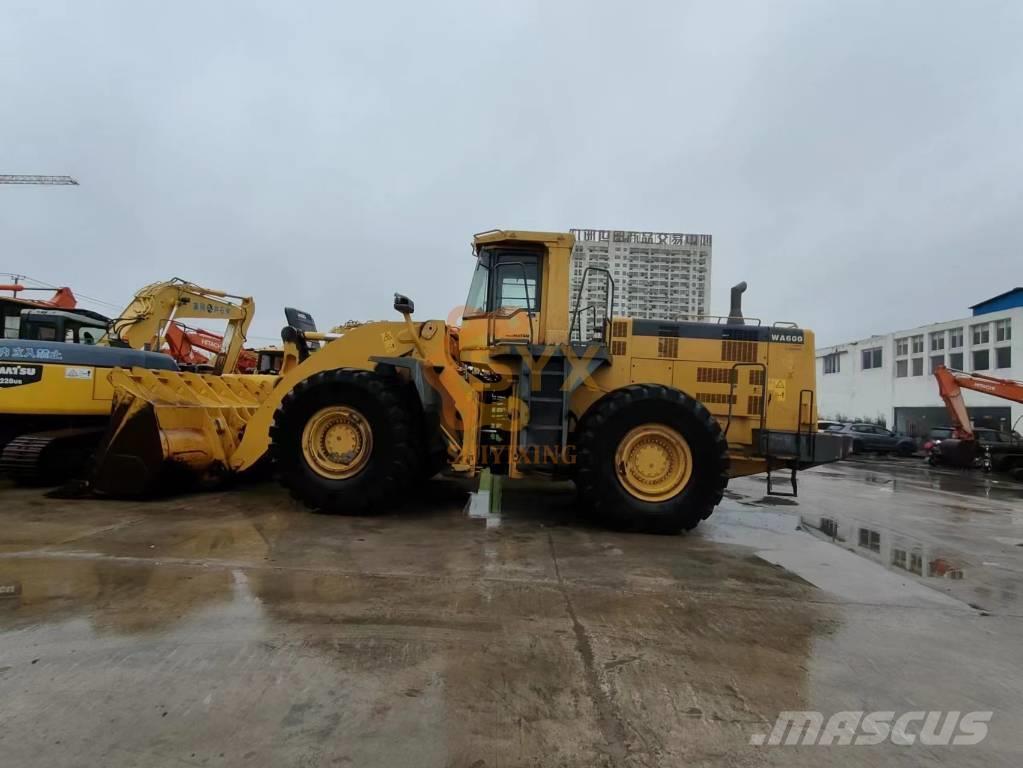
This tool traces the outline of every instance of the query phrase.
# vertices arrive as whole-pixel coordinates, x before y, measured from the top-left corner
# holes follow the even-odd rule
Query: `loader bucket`
[[[171,482],[176,486],[226,473],[229,458],[240,442],[249,418],[271,394],[278,377],[251,375],[215,375],[134,369],[113,369],[110,375],[114,390],[110,425],[93,464],[90,485],[95,492],[117,496],[146,496]]]

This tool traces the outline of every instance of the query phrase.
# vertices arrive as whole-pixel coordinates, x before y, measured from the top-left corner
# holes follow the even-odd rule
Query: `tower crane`
[[[0,174],[0,184],[29,185],[62,185],[79,186],[78,182],[73,177],[64,175],[43,175],[21,174]]]

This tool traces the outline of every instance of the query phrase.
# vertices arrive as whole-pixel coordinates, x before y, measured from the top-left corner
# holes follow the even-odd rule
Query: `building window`
[[[963,347],[963,328],[959,327],[960,328],[954,328],[949,330],[949,345],[951,349],[958,349]]]
[[[995,321],[995,338],[996,342],[1011,341],[1011,319],[1004,319],[1002,320]]]
[[[858,533],[858,540],[859,546],[869,549],[875,552],[880,552],[880,532],[873,529],[863,528],[859,528]]]
[[[914,377],[923,375],[924,362],[922,357],[912,358],[912,374]]]
[[[944,355],[937,355],[935,356],[931,356],[930,361],[931,359],[930,371],[932,374],[936,371],[938,367],[944,365]]]
[[[945,347],[945,336],[944,332],[936,332],[930,334],[930,350],[933,352],[943,351]]]
[[[985,350],[975,350],[973,353],[973,370],[989,370],[989,350],[983,349]]]
[[[990,343],[990,324],[987,323],[980,324],[971,326],[972,336],[972,341],[973,345],[981,345]]]
[[[878,346],[877,348],[865,349],[862,352],[862,367],[864,370],[882,368],[882,349]]]
[[[913,354],[921,354],[924,350],[924,339],[923,335],[912,336],[912,350]]]
[[[823,370],[824,374],[834,374],[840,372],[840,356],[837,352],[823,356]]]
[[[903,549],[893,548],[892,553],[892,565],[902,569],[907,569],[907,552]]]
[[[996,368],[1002,369],[1011,367],[1011,347],[1002,347],[1000,348],[996,348],[995,355]]]
[[[949,354],[949,368],[956,370],[963,370],[963,352],[954,352]]]
[[[899,359],[901,360],[896,360],[895,367],[896,374],[896,378],[904,378],[908,376],[908,360],[904,359]]]
[[[897,357],[907,356],[909,348],[909,338],[900,338],[896,340],[896,348],[895,353]]]

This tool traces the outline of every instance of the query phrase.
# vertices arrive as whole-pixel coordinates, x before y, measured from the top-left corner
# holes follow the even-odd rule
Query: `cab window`
[[[540,305],[539,293],[541,260],[539,255],[523,249],[497,249],[480,252],[465,306],[464,317],[502,310],[525,310],[536,314]]]
[[[496,280],[498,285],[493,309],[525,309],[531,312],[536,312],[538,307],[538,281],[539,263],[535,255],[515,254],[507,256],[498,262]]]

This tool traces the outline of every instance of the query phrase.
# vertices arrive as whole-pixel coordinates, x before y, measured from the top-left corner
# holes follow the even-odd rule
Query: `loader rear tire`
[[[698,401],[675,389],[658,385],[631,385],[613,392],[591,407],[581,420],[577,434],[577,482],[582,510],[615,527],[655,533],[675,533],[693,528],[709,516],[722,497],[728,481],[727,442],[714,416]]]
[[[418,471],[420,431],[400,384],[389,378],[363,370],[340,369],[319,373],[300,383],[285,397],[275,414],[270,432],[271,452],[280,473],[281,481],[295,499],[312,509],[339,514],[374,514],[398,505],[403,498],[402,492]]]

